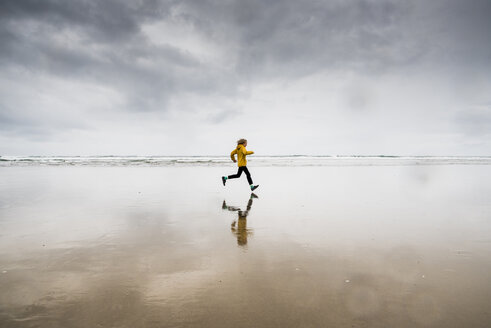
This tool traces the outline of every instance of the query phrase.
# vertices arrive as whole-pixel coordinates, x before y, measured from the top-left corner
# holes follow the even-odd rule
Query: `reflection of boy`
[[[251,197],[248,202],[247,207],[245,211],[243,211],[236,207],[231,206],[227,206],[225,200],[223,203],[222,208],[231,211],[237,211],[238,215],[238,220],[234,221],[231,225],[231,230],[237,237],[237,242],[239,246],[247,245],[247,240],[248,236],[252,235],[251,231],[247,229],[247,217],[252,206],[253,198],[257,198],[256,194],[251,194]]]
[[[237,174],[233,175],[226,176],[222,176],[222,182],[225,187],[227,179],[232,179],[239,178],[244,171],[245,173],[252,192],[258,187],[258,185],[254,185],[249,171],[247,167],[247,163],[246,156],[255,153],[252,151],[247,151],[246,149],[247,143],[247,139],[241,139],[237,141],[237,147],[231,152],[230,156],[233,162],[237,162],[234,155],[237,155],[238,163],[238,170]]]

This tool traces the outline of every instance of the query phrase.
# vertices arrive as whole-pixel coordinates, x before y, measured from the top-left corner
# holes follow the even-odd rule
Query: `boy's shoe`
[[[251,186],[251,191],[253,191],[259,187],[259,185],[255,185]]]
[[[225,187],[226,181],[227,179],[223,176],[222,177],[222,182]]]
[[[257,199],[258,197],[255,193],[251,193],[251,194],[250,198],[253,199],[251,198]]]

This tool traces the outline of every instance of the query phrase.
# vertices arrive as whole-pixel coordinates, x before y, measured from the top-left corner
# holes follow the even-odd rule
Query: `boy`
[[[231,152],[230,156],[233,162],[237,162],[235,158],[235,154],[237,154],[238,163],[238,170],[237,174],[228,176],[222,176],[222,182],[225,187],[225,185],[227,180],[230,179],[239,178],[244,171],[245,173],[252,192],[260,185],[253,185],[253,182],[249,172],[246,166],[247,164],[246,156],[255,153],[252,151],[247,151],[245,147],[247,146],[247,139],[241,139],[237,141],[237,147]]]

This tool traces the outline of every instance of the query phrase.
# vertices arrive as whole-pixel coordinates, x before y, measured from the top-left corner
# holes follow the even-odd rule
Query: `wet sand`
[[[253,178],[260,186],[252,199],[244,176],[222,187],[219,176],[236,171],[230,167],[0,167],[0,327],[487,327],[491,325],[491,167],[487,165],[412,166],[383,167],[250,167]]]

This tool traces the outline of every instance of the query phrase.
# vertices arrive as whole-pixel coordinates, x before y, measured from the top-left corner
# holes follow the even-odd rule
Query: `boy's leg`
[[[244,167],[244,171],[246,175],[249,185],[253,185],[253,181],[250,174],[249,169],[248,171],[247,167],[244,166],[243,169]]]
[[[241,176],[243,169],[243,167],[239,167],[238,170],[237,174],[233,175],[226,176],[222,176],[222,182],[224,186],[226,185],[226,181],[229,179],[233,179],[238,178]]]
[[[244,167],[244,172],[246,173],[247,179],[251,189],[251,191],[253,191],[258,188],[259,185],[253,185],[253,181],[249,172],[247,168],[248,167]]]
[[[226,178],[229,179],[239,178],[241,175],[244,167],[239,167],[238,170],[237,174],[233,175],[230,175]]]

